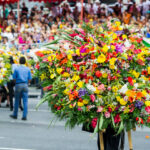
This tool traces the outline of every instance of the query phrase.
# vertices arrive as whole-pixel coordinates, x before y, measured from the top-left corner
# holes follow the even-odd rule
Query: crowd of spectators
[[[81,18],[80,16],[82,8],[82,4],[81,4],[80,0],[77,0],[75,6],[71,7],[67,1],[62,2],[60,5],[54,5],[49,8],[47,12],[44,11],[44,7],[42,5],[39,9],[37,5],[36,5],[29,11],[24,2],[22,5],[20,15],[20,25],[18,25],[17,18],[12,9],[9,13],[5,8],[5,16],[2,18],[0,18],[0,28],[2,28],[2,44],[6,46],[6,50],[14,47],[22,51],[28,51],[33,48],[42,44],[47,43],[54,39],[54,35],[56,35],[57,28],[64,28],[73,27],[77,24],[81,22]],[[88,0],[88,3],[84,3],[83,20],[86,22],[93,21],[93,25],[100,24],[107,21],[111,18],[117,18],[125,24],[135,24],[139,30],[143,34],[149,38],[150,38],[150,0],[140,0],[139,4],[133,0],[129,0],[125,4],[122,0],[118,0],[115,4],[111,5],[102,4],[99,0],[94,1]]]

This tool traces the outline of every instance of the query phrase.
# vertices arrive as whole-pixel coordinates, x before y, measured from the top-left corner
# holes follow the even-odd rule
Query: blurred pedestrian
[[[25,66],[26,62],[26,61],[25,57],[20,57],[19,63],[21,64],[14,70],[13,76],[13,80],[14,79],[16,84],[15,87],[15,100],[14,111],[12,115],[10,115],[11,118],[16,119],[17,119],[18,113],[19,101],[21,97],[23,100],[23,106],[24,108],[23,113],[22,120],[27,120],[28,104],[28,84],[31,80],[32,78],[31,74],[31,70],[27,67]]]

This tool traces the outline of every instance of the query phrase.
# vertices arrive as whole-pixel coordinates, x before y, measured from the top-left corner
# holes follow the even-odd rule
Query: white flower
[[[138,83],[135,83],[134,86],[137,90],[138,87]]]
[[[126,93],[128,89],[127,84],[126,84],[123,86],[122,87],[119,91],[121,93],[125,94]]]
[[[146,100],[150,100],[150,94],[147,94],[146,96]]]
[[[92,92],[95,92],[96,90],[96,89],[93,85],[87,84],[86,86],[88,89],[89,90]]]

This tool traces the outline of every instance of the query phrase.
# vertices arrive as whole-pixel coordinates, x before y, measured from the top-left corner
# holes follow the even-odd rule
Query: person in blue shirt
[[[16,119],[17,119],[18,114],[18,110],[20,98],[24,99],[23,100],[23,104],[24,108],[23,113],[22,120],[27,120],[28,104],[28,84],[31,80],[32,78],[31,74],[31,70],[27,67],[25,65],[26,61],[25,57],[20,57],[19,61],[20,65],[16,68],[15,69],[13,75],[13,79],[14,79],[16,84],[15,87],[15,98],[14,111],[12,115],[10,115],[11,118]]]

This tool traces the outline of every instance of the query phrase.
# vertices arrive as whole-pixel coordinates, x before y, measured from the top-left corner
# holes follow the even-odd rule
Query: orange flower
[[[96,58],[94,54],[91,54],[91,59],[95,59]]]
[[[59,60],[61,60],[63,57],[63,55],[61,54],[57,55],[56,54],[56,58]]]
[[[69,95],[69,99],[70,101],[74,100],[74,95],[70,93]]]
[[[130,104],[131,103],[133,102],[133,97],[129,97]]]
[[[143,96],[142,92],[138,92],[136,95],[137,99],[141,99],[144,95]]]
[[[60,65],[65,64],[66,64],[68,60],[65,58],[60,62]]]
[[[75,98],[76,97],[78,96],[78,92],[76,91],[73,92]]]
[[[95,70],[97,68],[97,64],[93,64],[92,69],[93,70]]]

